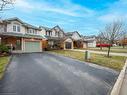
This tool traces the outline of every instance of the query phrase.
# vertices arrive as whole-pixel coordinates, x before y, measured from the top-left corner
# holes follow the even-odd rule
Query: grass
[[[111,52],[120,53],[127,53],[127,47],[123,48],[124,47],[111,47]],[[107,47],[103,47],[103,49],[101,50],[100,49],[99,47],[94,47],[96,48],[88,48],[88,50],[92,50],[97,51],[102,51],[107,52],[108,48]]]
[[[91,59],[87,62],[89,62],[99,65],[111,68],[119,71],[120,70],[121,70],[124,65],[126,58],[126,57],[117,56],[113,56],[109,58],[108,59],[105,55],[99,54],[97,54],[91,53]],[[81,52],[77,51],[79,52],[75,51],[63,50],[52,50],[54,51],[50,51],[50,52],[59,54],[69,57],[80,60],[81,61],[86,61],[84,59],[84,55],[86,55],[82,52]]]
[[[8,55],[7,57],[0,57],[0,80],[4,74],[4,72],[8,63],[9,59]]]

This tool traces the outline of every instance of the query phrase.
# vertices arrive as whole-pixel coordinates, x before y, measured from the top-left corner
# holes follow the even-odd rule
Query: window
[[[35,34],[37,34],[37,31],[35,31]]]
[[[13,31],[16,32],[20,32],[20,25],[13,25]]]
[[[13,25],[13,31],[17,32],[16,31],[16,25]]]
[[[28,33],[32,33],[34,31],[32,29],[28,29]]]
[[[27,33],[30,34],[38,34],[37,30],[32,29],[28,29]]]
[[[58,34],[58,32],[55,32],[55,36],[59,35]]]
[[[17,28],[17,32],[20,32],[20,26],[18,24]]]

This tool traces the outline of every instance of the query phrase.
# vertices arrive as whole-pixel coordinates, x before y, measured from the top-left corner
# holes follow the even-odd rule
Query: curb
[[[127,66],[127,58],[124,66],[120,73],[116,82],[112,90],[110,95],[119,95],[122,84],[124,79],[125,73]]]

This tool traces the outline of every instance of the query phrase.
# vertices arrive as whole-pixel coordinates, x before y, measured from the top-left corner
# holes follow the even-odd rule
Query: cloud
[[[111,14],[107,14],[99,17],[99,21],[100,20],[107,23],[108,22],[110,22],[118,20],[122,20],[127,19],[127,14],[121,15],[122,14],[113,13]]]
[[[17,0],[15,4],[17,8],[18,8],[23,11],[39,11],[39,10],[43,12],[48,12],[57,13],[69,16],[78,17],[82,17],[89,16],[94,14],[94,11],[85,7],[83,7],[79,5],[72,3],[71,0],[69,0],[66,2],[63,0],[62,1],[61,5],[60,6],[57,4],[60,4],[56,2],[58,2],[57,0],[55,3],[51,4],[50,2],[43,0],[41,2],[41,3],[33,1],[19,0]]]
[[[15,7],[19,8],[23,8],[21,9],[25,11],[27,10],[30,10],[34,8],[30,3],[25,1],[26,0],[16,0],[14,4],[15,4]]]
[[[115,20],[122,20],[127,21],[126,18],[127,20],[127,9],[126,11],[127,7],[127,0],[120,0],[114,3],[115,4],[110,5],[108,9],[101,13],[103,14],[99,16],[98,19],[103,22],[107,22],[105,23],[110,22],[111,22]]]

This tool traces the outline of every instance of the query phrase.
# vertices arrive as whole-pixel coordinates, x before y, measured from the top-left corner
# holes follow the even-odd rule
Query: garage
[[[26,53],[27,52],[41,52],[42,50],[41,49],[41,45],[40,41],[25,41],[25,49],[24,47]]]

